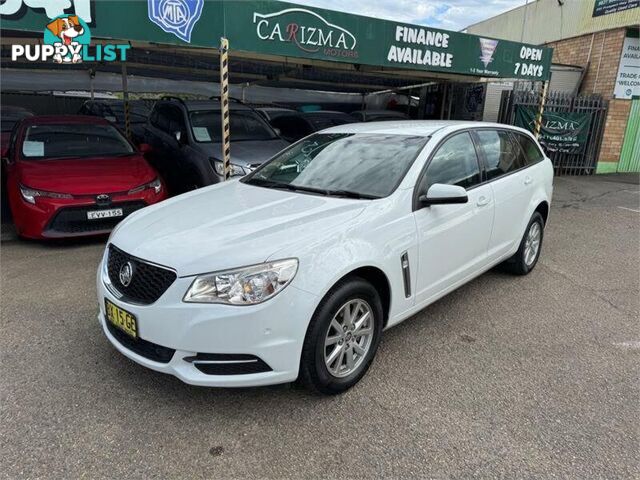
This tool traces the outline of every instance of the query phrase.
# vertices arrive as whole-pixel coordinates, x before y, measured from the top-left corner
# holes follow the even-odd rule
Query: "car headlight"
[[[182,301],[196,303],[219,303],[235,305],[251,305],[261,303],[273,297],[287,286],[292,280],[297,272],[298,264],[298,259],[286,259],[232,270],[230,270],[198,276],[192,283]]]
[[[159,178],[153,179],[153,181],[131,189],[128,193],[129,195],[133,194],[138,193],[147,189],[153,189],[156,194],[160,193],[162,189],[162,184]]]
[[[230,162],[231,176],[243,176],[247,173],[243,167]],[[211,162],[216,173],[221,176],[224,176],[224,169],[222,161],[214,158],[210,158]]]
[[[21,185],[20,186],[20,191],[23,198],[27,203],[35,204],[36,197],[40,197],[60,199],[71,199],[74,197],[69,194],[60,193],[44,191],[34,189]]]

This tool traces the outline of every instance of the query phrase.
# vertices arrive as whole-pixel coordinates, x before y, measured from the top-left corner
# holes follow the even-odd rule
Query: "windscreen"
[[[28,127],[22,147],[22,156],[27,159],[44,159],[77,157],[81,158],[128,155],[134,153],[132,146],[113,126],[109,125],[77,124],[68,124],[34,125]]]
[[[331,192],[347,192],[373,198],[385,197],[392,193],[428,140],[428,137],[388,134],[340,134],[315,134],[301,141],[279,154],[248,178],[245,183],[268,186],[288,185],[292,187],[303,187]]]
[[[230,123],[230,134],[232,141],[267,140],[277,138],[274,131],[265,122],[259,115],[252,111],[235,111],[231,110],[229,119]],[[191,124],[193,131],[194,138],[199,142],[212,142],[217,143],[221,142],[221,113],[218,111],[195,111],[190,114]]]

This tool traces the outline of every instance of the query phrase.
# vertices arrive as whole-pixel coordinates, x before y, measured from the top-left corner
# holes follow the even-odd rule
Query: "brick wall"
[[[593,36],[590,62],[580,92],[584,94],[600,94],[609,101],[609,109],[605,125],[605,129],[600,153],[599,162],[618,162],[631,107],[631,100],[619,100],[613,99],[613,95],[620,57],[626,32],[625,28],[621,28],[580,36],[547,44],[554,48],[553,63],[557,63],[582,66],[586,68],[589,55],[589,50]]]
[[[589,94],[594,93],[601,94],[606,99],[612,98],[621,53],[626,31],[624,28],[620,28],[572,38],[547,44],[554,48],[553,63],[557,63],[587,67],[592,37],[593,41],[589,66],[584,79],[580,93]]]
[[[611,99],[609,105],[609,109],[605,125],[605,129],[599,159],[600,162],[618,162],[620,155],[631,107],[631,100]]]

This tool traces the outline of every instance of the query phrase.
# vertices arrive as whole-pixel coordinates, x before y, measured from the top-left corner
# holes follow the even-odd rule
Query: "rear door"
[[[452,287],[456,286],[483,268],[487,260],[487,248],[492,228],[494,204],[491,186],[482,182],[479,160],[470,133],[463,132],[450,137],[441,144],[429,162],[426,171],[418,183],[416,196],[427,193],[429,187],[436,183],[463,186],[467,191],[469,202],[464,204],[436,205],[417,209],[414,213],[418,234],[419,261],[416,291],[416,300],[418,304],[430,301]]]
[[[521,239],[523,222],[529,205],[534,180],[527,168],[526,161],[523,152],[518,143],[509,130],[493,129],[481,129],[474,132],[481,157],[485,165],[487,180],[492,188],[495,201],[495,218],[488,250],[488,258],[490,262],[516,250]]]

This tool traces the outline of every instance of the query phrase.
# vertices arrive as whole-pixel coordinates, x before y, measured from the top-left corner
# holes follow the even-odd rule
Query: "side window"
[[[484,154],[487,165],[487,179],[490,180],[511,172],[525,166],[523,154],[519,147],[512,139],[507,131],[480,130],[476,132],[479,139],[480,148]]]
[[[172,106],[167,108],[167,115],[168,125],[167,130],[171,135],[175,135],[176,132],[181,132],[184,136],[185,130],[185,125],[183,116],[182,111],[178,108]]]
[[[430,186],[437,183],[461,186],[465,188],[469,188],[480,183],[480,171],[476,151],[469,133],[464,132],[449,139],[441,146],[433,157],[426,171],[426,176],[422,179],[420,187],[420,192],[426,192]]]
[[[517,133],[513,134],[523,151],[525,156],[525,162],[527,166],[534,164],[543,160],[544,156],[540,149],[531,138],[523,134]]]
[[[297,140],[311,134],[313,130],[306,121],[299,117],[291,116],[283,116],[272,120],[272,126],[276,128],[280,129],[282,136],[289,139]]]
[[[160,130],[168,132],[169,128],[169,123],[167,113],[167,107],[163,105],[159,105],[154,111],[151,118],[151,123]]]

